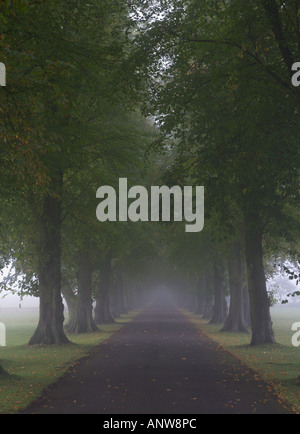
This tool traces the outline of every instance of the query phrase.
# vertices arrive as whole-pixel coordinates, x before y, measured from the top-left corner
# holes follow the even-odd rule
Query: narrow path
[[[25,413],[64,414],[170,414],[247,414],[252,413],[272,414],[289,413],[280,404],[265,384],[257,379],[254,373],[199,332],[176,308],[147,308],[140,317],[128,325],[102,345],[89,357],[82,360],[60,380],[46,391],[41,399],[29,408]]]

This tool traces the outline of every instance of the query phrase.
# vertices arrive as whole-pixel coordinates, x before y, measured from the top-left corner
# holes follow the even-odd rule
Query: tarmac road
[[[270,387],[259,379],[257,375],[203,334],[175,307],[153,307],[148,308],[133,322],[125,325],[123,329],[97,348],[90,356],[83,359],[55,384],[50,387],[37,402],[30,406],[25,413],[30,414],[131,414],[181,415],[224,414],[288,414],[292,412],[283,407]]]

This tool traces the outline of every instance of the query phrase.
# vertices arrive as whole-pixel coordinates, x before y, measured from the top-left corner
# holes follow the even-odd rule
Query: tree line
[[[11,273],[2,285],[3,289],[13,288],[22,296],[29,294],[40,298],[40,320],[30,344],[68,344],[67,333],[90,332],[147,299],[147,290],[162,281],[175,289],[179,302],[187,306],[196,302],[197,311],[210,321],[222,324],[223,331],[251,331],[251,345],[275,342],[270,312],[270,299],[266,284],[269,264],[290,262],[299,268],[299,89],[292,85],[292,66],[300,59],[299,0],[283,4],[277,0],[233,1],[125,1],[67,0],[61,3],[50,0],[3,0],[0,6],[0,60],[7,68],[7,86],[0,88],[0,164],[1,178],[0,247],[2,267],[13,264]],[[116,187],[123,176],[133,185],[205,185],[205,228],[200,234],[186,234],[179,223],[98,223],[96,216],[96,191],[102,184]],[[65,326],[63,298],[68,306],[68,322]],[[225,296],[231,296],[229,309]]]

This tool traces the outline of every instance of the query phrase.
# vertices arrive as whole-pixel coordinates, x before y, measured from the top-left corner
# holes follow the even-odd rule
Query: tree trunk
[[[127,311],[125,307],[123,295],[123,277],[121,268],[119,264],[117,264],[115,268],[114,279],[114,286],[112,294],[111,303],[112,301],[112,313],[114,318],[120,318],[122,314],[127,314]]]
[[[246,258],[245,257],[245,261],[242,262],[243,278],[243,295],[244,315],[244,320],[246,325],[250,330],[251,326],[251,321],[250,302],[248,285],[247,266],[246,262]]]
[[[260,230],[259,224],[253,224],[254,221],[253,216],[250,220],[248,225],[246,224],[245,240],[246,256],[248,276],[248,283],[250,300],[252,336],[251,345],[253,346],[265,344],[274,344],[275,342],[270,312],[270,305],[267,292],[265,275],[263,263],[263,257],[262,238],[263,240],[262,230]]]
[[[99,292],[99,295],[96,301],[95,314],[95,324],[109,324],[114,323],[113,319],[110,312],[110,294],[111,282],[112,266],[111,262],[112,260],[112,256],[110,252],[106,258],[104,262],[104,268],[102,272],[102,281],[101,288]]]
[[[273,34],[276,41],[281,54],[283,60],[286,66],[288,75],[292,78],[293,73],[292,68],[293,65],[297,60],[294,55],[294,48],[292,44],[289,44],[289,38],[288,38],[285,30],[285,26],[282,21],[281,16],[281,6],[274,0],[262,0],[262,4],[266,14],[268,20]],[[299,106],[300,102],[300,95],[299,88],[294,88],[290,80],[290,85],[293,90],[296,97],[298,106]],[[286,84],[288,84],[283,80],[277,80],[285,89],[287,88]],[[295,2],[296,16],[299,9],[299,3]],[[299,41],[299,30],[298,25],[295,28],[297,35]],[[299,50],[299,42],[298,43],[298,52]]]
[[[131,283],[126,281],[126,284],[124,290],[124,299],[125,309],[129,312],[131,312],[133,310],[132,305],[130,293]]]
[[[116,293],[112,293],[110,299],[110,305],[111,315],[113,319],[117,319],[121,317],[121,312],[120,312],[117,300],[117,295]]]
[[[214,304],[213,299],[213,282],[212,272],[209,268],[206,272],[204,276],[204,294],[203,315],[203,319],[211,321],[213,314],[213,308]]]
[[[135,310],[133,299],[133,293],[135,293],[137,291],[136,286],[136,282],[134,282],[130,279],[128,279],[128,275],[126,280],[125,278],[125,282],[123,290],[123,295],[125,308],[127,312],[131,312]]]
[[[288,41],[285,36],[285,32],[283,26],[280,16],[280,7],[275,0],[262,0],[262,4],[265,10],[267,18],[268,18],[272,32],[280,50],[283,59],[287,67],[288,72],[291,77],[292,74],[292,66],[295,62],[292,52],[289,46]],[[299,29],[296,30],[299,32]]]
[[[67,305],[68,309],[68,321],[65,327],[65,331],[67,334],[70,330],[74,328],[76,323],[77,302],[77,297],[71,287],[67,287],[62,289],[62,293]]]
[[[230,332],[237,333],[241,332],[248,333],[247,325],[246,325],[244,317],[244,290],[243,281],[242,258],[242,250],[240,242],[235,242],[231,247],[230,252],[228,258],[228,269],[229,275],[230,293],[231,297],[230,304],[229,315],[221,332]]]
[[[79,260],[78,269],[78,277],[77,275],[78,288],[76,312],[76,320],[73,324],[73,326],[68,329],[68,333],[77,333],[75,334],[89,333],[99,331],[93,318],[92,284],[93,268],[91,257],[89,251],[80,251],[78,256]]]
[[[139,285],[136,284],[131,287],[129,292],[128,293],[128,297],[130,309],[131,310],[133,311],[138,310],[138,298],[137,294],[140,290],[140,289]]]
[[[124,297],[124,287],[123,274],[121,266],[119,268],[118,266],[116,277],[117,297],[118,308],[121,315],[124,314],[126,315],[128,313],[125,306]]]
[[[224,324],[227,318],[228,310],[227,303],[225,297],[224,283],[223,276],[223,264],[219,261],[215,261],[214,266],[214,303],[212,319],[211,318],[210,324]]]
[[[60,345],[69,343],[63,329],[64,317],[64,308],[61,293],[61,199],[47,195],[44,200],[43,209],[40,221],[40,245],[38,270],[40,305],[40,316],[38,326],[33,336],[29,342],[29,345]],[[61,190],[62,178],[60,175],[59,186],[59,193]]]
[[[213,315],[213,305],[214,307],[213,299],[207,297],[204,304],[203,309],[203,319],[208,320],[210,321]]]
[[[204,313],[204,304],[205,284],[205,278],[204,274],[201,274],[198,281],[196,297],[196,302],[194,310],[195,314],[200,315]]]

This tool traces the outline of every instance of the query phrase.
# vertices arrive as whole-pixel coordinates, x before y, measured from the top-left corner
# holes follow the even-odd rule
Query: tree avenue
[[[299,27],[293,13],[297,7],[297,2],[292,2],[280,10],[276,2],[260,2],[235,4],[231,2],[199,3],[195,1],[177,3],[170,1],[168,11],[160,1],[152,5],[149,1],[144,9],[143,22],[140,17],[142,13],[137,4],[135,9],[137,20],[143,30],[135,36],[136,48],[137,78],[152,83],[148,96],[152,103],[152,113],[157,116],[162,130],[167,136],[174,135],[182,168],[205,186],[217,213],[214,217],[231,226],[242,226],[242,234],[248,273],[248,287],[250,294],[252,345],[274,342],[263,260],[263,237],[276,223],[284,226],[281,218],[284,208],[298,196],[299,175],[298,170],[299,153],[297,141],[298,109],[298,92],[291,84],[291,69],[298,52]],[[164,69],[158,67],[162,58],[166,59]],[[234,233],[233,229],[222,236],[232,237]],[[149,110],[149,101],[145,106],[145,112]],[[219,204],[228,207],[222,210]],[[218,291],[222,297],[219,283]],[[235,219],[238,214],[241,221]]]
[[[151,302],[157,288],[169,288],[179,306],[197,313],[223,333],[249,333],[249,343],[253,346],[276,343],[271,314],[272,298],[267,284],[275,265],[298,279],[299,257],[299,65],[300,59],[299,0],[292,0],[284,5],[276,0],[232,1],[167,0],[131,1],[70,0],[65,4],[51,0],[4,2],[0,6],[0,64],[5,66],[6,80],[0,82],[0,193],[2,204],[0,212],[0,268],[11,270],[1,283],[0,291],[38,297],[40,303],[38,327],[29,341],[30,345],[68,345],[76,334],[100,333],[105,324],[112,324],[125,314]]]

